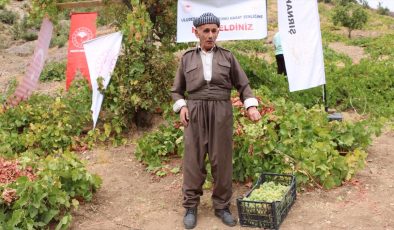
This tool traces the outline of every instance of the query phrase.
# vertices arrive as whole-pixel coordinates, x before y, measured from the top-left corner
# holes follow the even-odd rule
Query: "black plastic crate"
[[[272,181],[283,185],[290,186],[289,190],[284,196],[281,201],[270,202],[254,201],[249,201],[243,200],[243,196],[237,199],[237,205],[240,225],[243,226],[256,227],[270,229],[279,229],[280,225],[283,221],[296,199],[296,180],[294,175],[282,174],[266,173],[262,173],[259,179],[252,189],[244,197],[248,197],[254,189],[257,189],[262,183]]]

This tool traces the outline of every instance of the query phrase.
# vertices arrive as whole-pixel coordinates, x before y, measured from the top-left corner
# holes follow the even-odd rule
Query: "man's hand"
[[[180,120],[184,126],[185,127],[187,127],[188,126],[189,116],[188,108],[185,106],[181,108],[180,113]]]
[[[248,108],[247,111],[248,117],[253,121],[257,121],[261,119],[261,116],[259,112],[256,107],[252,106]]]

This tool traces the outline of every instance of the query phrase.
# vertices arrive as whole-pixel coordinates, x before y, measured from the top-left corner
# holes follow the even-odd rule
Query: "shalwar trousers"
[[[214,209],[221,209],[229,207],[232,194],[232,174],[233,170],[232,163],[232,146],[233,120],[232,105],[230,100],[188,100],[187,105],[189,113],[189,121],[188,125],[185,129],[184,135],[185,151],[183,161],[183,197],[184,195],[183,206],[186,208],[197,207],[200,201],[200,197],[203,193],[202,187],[205,181],[207,173],[205,166],[205,158],[207,153],[211,166],[211,171],[214,181],[212,199]]]

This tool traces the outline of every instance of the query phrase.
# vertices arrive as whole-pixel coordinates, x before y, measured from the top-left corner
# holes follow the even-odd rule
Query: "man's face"
[[[219,33],[219,29],[217,25],[215,24],[205,24],[196,28],[195,33],[196,37],[200,40],[200,45],[203,50],[208,51],[212,49],[214,47],[215,43],[216,40]]]

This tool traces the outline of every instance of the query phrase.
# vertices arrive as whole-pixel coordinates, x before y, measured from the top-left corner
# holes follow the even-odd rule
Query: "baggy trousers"
[[[185,150],[183,162],[183,194],[184,198],[183,203],[184,208],[197,207],[200,201],[200,197],[203,193],[202,187],[205,181],[207,173],[205,166],[205,156],[208,154],[211,166],[211,171],[214,181],[212,199],[214,209],[220,209],[227,208],[230,204],[232,193],[232,145],[233,123],[232,105],[230,100],[188,100],[187,105],[189,112],[189,123],[185,130],[184,135]]]
[[[279,54],[274,57],[276,57],[277,67],[277,72],[278,74],[282,74],[286,76],[287,76],[286,65],[285,67],[285,62],[283,54]]]

